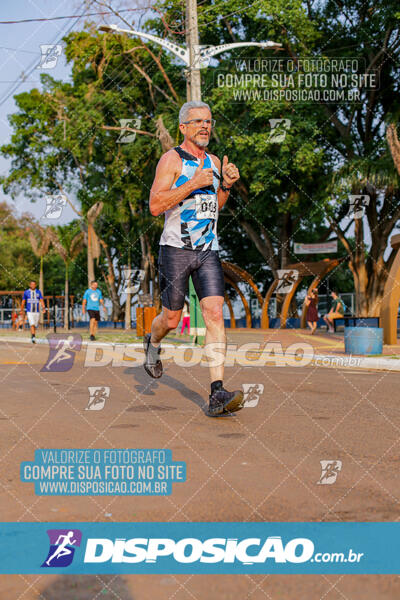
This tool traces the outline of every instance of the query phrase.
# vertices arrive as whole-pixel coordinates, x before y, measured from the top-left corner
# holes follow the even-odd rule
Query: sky
[[[51,69],[40,66],[42,54],[41,45],[60,43],[62,39],[69,31],[82,29],[86,18],[77,16],[68,19],[9,24],[0,24],[0,144],[8,143],[12,132],[7,116],[16,111],[13,95],[32,89],[36,86],[41,87],[40,78],[41,73],[46,73],[57,79],[66,80],[70,79],[70,69],[63,54],[51,63]],[[108,9],[91,6],[88,10],[85,0],[0,0],[0,21],[16,21],[26,19],[49,19],[62,16],[82,15]],[[5,201],[15,206],[17,213],[30,212],[44,225],[52,224],[52,221],[44,216],[46,211],[46,197],[34,203],[22,195],[14,201],[0,189],[0,202]],[[142,8],[151,4],[150,0],[115,0],[112,6],[120,8]],[[57,220],[57,224],[67,223],[77,216],[68,204],[63,208],[61,216]],[[10,167],[10,160],[0,156],[0,175],[6,174]],[[124,13],[126,20],[133,22],[146,12],[142,10],[137,12]],[[114,15],[107,15],[103,19],[110,24],[116,22],[125,27]],[[366,221],[366,243],[370,243],[368,226]],[[138,19],[136,28],[141,30],[141,23]],[[90,19],[103,20],[101,16]]]
[[[71,70],[63,54],[53,61],[41,66],[42,58],[41,46],[58,44],[66,34],[73,30],[82,30],[86,18],[75,17],[61,20],[8,24],[0,24],[0,145],[9,143],[12,132],[7,116],[17,111],[13,95],[38,87],[41,90],[40,75],[46,73],[57,79],[67,81],[70,77]],[[0,0],[0,21],[15,21],[29,19],[50,19],[55,17],[81,15],[107,9],[92,6],[88,9],[85,0]],[[14,201],[0,189],[0,202],[6,201],[15,206],[17,213],[30,212],[44,225],[52,224],[51,220],[44,216],[46,212],[46,198],[33,202],[21,195]],[[67,203],[56,223],[65,224],[77,216]],[[128,2],[113,2],[113,6],[128,8],[148,6],[150,1],[132,0]],[[11,161],[0,155],[0,174],[5,175],[9,170]],[[118,23],[118,18],[113,15],[107,15],[103,19],[109,23]],[[123,14],[129,22],[145,11],[134,13]],[[103,17],[91,17],[91,20],[99,19]]]
[[[65,56],[59,56],[52,69],[37,68],[41,61],[41,45],[58,43],[69,30],[81,27],[84,19],[73,18],[64,20],[10,24],[0,24],[0,144],[9,142],[12,131],[7,117],[17,110],[13,96],[24,91],[28,91],[36,86],[40,87],[40,73],[47,73],[58,79],[68,80],[71,69],[66,65]],[[83,10],[69,0],[0,0],[0,21],[45,18],[82,14]],[[39,219],[45,214],[46,199],[32,203],[21,194],[15,202],[0,189],[0,201],[14,203],[18,213],[29,212]],[[74,216],[73,210],[67,205],[57,223],[61,224],[70,221]],[[0,156],[0,172],[3,176],[8,172],[10,161]],[[42,224],[50,224],[49,218],[41,219]]]

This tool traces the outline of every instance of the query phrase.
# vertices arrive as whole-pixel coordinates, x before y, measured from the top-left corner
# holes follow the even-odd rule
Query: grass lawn
[[[136,336],[135,330],[111,329],[99,329],[95,341],[113,343],[142,343],[143,338]],[[30,332],[27,328],[23,331],[17,331],[10,329],[0,329],[0,341],[2,337],[12,337],[16,339],[23,339],[30,340],[31,336]],[[180,344],[183,343],[192,343],[192,338],[188,335],[180,335],[175,332],[172,332],[165,337],[163,342]],[[67,333],[71,334],[77,334],[81,335],[83,341],[88,341],[90,337],[88,330],[83,328],[73,328]],[[49,333],[53,333],[53,328],[37,331],[36,336],[37,339],[44,339]],[[67,332],[61,328],[57,328],[57,333],[66,334]]]

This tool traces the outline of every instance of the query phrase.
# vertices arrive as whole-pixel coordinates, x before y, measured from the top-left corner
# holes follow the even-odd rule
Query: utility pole
[[[195,49],[199,44],[197,4],[197,0],[186,0],[186,46],[188,50],[189,65],[186,71],[187,83],[186,89],[187,93],[187,101],[201,101],[201,75],[200,70],[195,63]],[[203,342],[206,329],[199,302],[193,284],[191,276],[189,282],[190,320],[190,332],[193,337],[193,342]]]
[[[195,68],[195,50],[199,45],[198,23],[197,8],[197,0],[186,0],[186,44],[189,55],[189,65],[187,71],[187,101],[201,101],[201,76],[200,69],[196,64]]]

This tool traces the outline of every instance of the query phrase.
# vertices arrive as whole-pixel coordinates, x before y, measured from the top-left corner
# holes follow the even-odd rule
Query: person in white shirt
[[[37,326],[38,326],[40,313],[40,306],[44,312],[46,309],[41,291],[36,289],[36,282],[32,280],[29,285],[29,288],[24,292],[21,307],[21,315],[23,315],[26,305],[26,310],[29,324],[31,329],[31,337],[32,343],[36,343],[35,335]]]

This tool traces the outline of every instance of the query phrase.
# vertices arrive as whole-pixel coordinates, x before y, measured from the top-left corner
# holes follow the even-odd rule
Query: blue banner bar
[[[207,574],[221,573],[235,574],[400,574],[400,523],[268,523],[262,522],[240,523],[87,523],[17,523],[1,523],[0,530],[0,574],[44,574],[48,573],[93,574],[122,573]]]

